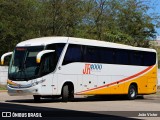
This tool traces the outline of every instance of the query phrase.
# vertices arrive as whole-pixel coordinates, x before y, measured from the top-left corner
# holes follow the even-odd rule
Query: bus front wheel
[[[63,102],[67,102],[69,97],[69,89],[68,85],[64,85],[62,91],[62,100]]]
[[[39,102],[41,97],[39,96],[41,95],[33,95],[34,101],[35,102]]]
[[[134,100],[137,96],[137,90],[135,86],[134,85],[130,85],[128,91],[128,99],[130,100]]]

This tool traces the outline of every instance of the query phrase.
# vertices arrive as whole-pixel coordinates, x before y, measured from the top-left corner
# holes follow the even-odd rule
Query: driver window
[[[41,75],[45,75],[54,71],[55,67],[54,53],[49,53],[47,54],[42,57],[41,71]]]

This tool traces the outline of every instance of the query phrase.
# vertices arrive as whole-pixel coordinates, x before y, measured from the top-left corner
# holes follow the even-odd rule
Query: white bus
[[[1,59],[2,65],[4,62],[4,58],[9,55],[13,55],[12,56],[9,67],[8,76],[7,86],[9,95],[33,95],[35,101],[39,101],[43,97],[48,97],[61,96],[63,101],[67,101],[74,98],[74,94],[81,95],[97,95],[118,94],[127,95],[129,99],[135,99],[137,95],[150,94],[156,93],[157,87],[157,68],[156,51],[153,49],[142,48],[119,44],[101,41],[70,37],[43,37],[24,41],[20,43],[15,47],[14,51],[2,55]]]

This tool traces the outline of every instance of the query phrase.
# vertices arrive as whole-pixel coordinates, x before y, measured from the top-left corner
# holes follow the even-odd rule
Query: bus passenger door
[[[55,82],[53,81],[54,77],[54,76],[53,72],[55,68],[54,56],[53,55],[55,54],[49,53],[47,54],[46,54],[43,56],[41,65],[40,69],[40,73],[42,77],[42,80],[45,82],[42,82],[42,90],[41,88],[42,92],[42,95],[52,95],[53,93],[53,88],[56,84],[56,79]]]
[[[52,73],[51,73],[49,74],[48,74],[42,77],[42,80],[45,82],[42,83],[41,90],[42,95],[52,95],[53,93],[53,91],[52,86],[53,88],[52,83],[53,77],[54,77]]]

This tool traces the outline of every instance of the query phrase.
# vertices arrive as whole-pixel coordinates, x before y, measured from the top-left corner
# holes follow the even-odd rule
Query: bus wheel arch
[[[138,92],[138,87],[137,83],[133,82],[135,83],[131,83],[128,88],[128,95],[127,96],[129,100],[133,100],[136,99]]]
[[[68,102],[66,101],[70,100],[74,99],[74,86],[72,82],[67,81],[67,82],[64,83],[61,90],[62,101],[64,102]]]

